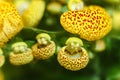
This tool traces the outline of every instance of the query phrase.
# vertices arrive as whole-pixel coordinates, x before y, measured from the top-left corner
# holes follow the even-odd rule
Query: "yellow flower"
[[[82,47],[83,43],[82,42],[79,38],[72,37],[70,38],[66,41],[66,46],[62,47],[58,52],[58,54],[57,59],[60,64],[60,65],[69,70],[76,71],[86,67],[89,61],[88,52]]]
[[[9,55],[10,58],[9,59],[11,64],[16,65],[22,65],[30,63],[33,59],[32,50],[29,48],[28,48],[26,43],[22,42],[17,42],[13,44],[12,47],[13,50]]]
[[[10,39],[14,36],[19,32],[21,32],[19,31],[23,28],[23,24],[22,19],[18,13],[14,5],[11,3],[1,1],[0,4],[0,27],[1,25],[0,30],[0,37],[1,35],[0,40],[0,46],[4,46],[6,42],[7,43],[9,40]]]
[[[98,6],[90,6],[88,7],[87,7],[83,9],[78,11],[78,10],[71,11],[65,12],[62,14],[60,20],[61,24],[65,30],[71,33],[80,35],[80,37],[89,41],[94,41],[102,38],[110,32],[111,28],[111,19],[109,15],[102,7]]]
[[[36,59],[39,59],[44,60],[50,58],[53,54],[54,56],[56,46],[54,42],[55,41],[51,41],[51,37],[47,34],[45,33],[41,33],[37,35],[36,38],[38,43],[34,44],[32,47],[33,54]]]

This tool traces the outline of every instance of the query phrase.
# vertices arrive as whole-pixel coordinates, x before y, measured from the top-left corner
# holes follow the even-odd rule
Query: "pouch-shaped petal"
[[[102,38],[107,35],[110,31],[112,27],[110,26],[112,26],[111,23],[111,19],[109,15],[104,8],[103,8],[99,6],[92,5],[82,9],[83,10],[77,10],[65,12],[62,14],[60,20],[61,24],[65,30],[71,33],[80,35],[80,37],[89,41],[94,41]]]

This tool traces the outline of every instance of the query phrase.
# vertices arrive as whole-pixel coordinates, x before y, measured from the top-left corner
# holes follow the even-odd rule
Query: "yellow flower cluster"
[[[9,60],[11,64],[16,65],[24,65],[29,63],[33,61],[34,59],[34,58],[38,60],[44,60],[48,59],[54,55],[56,48],[55,42],[51,40],[51,38],[48,34],[44,33],[41,33],[36,36],[37,42],[38,43],[36,43],[30,48],[28,48],[28,45],[24,42],[17,42],[11,45],[13,46],[11,46],[12,52],[9,53]],[[71,37],[69,38],[68,38],[66,42],[66,46],[64,46],[59,50],[58,51],[57,59],[60,65],[64,67],[64,68],[72,71],[76,71],[82,69],[86,67],[89,61],[88,53],[85,48],[81,47],[83,46],[83,44],[82,40],[76,37]],[[3,65],[3,62],[0,62],[1,66]],[[6,60],[2,60],[0,61],[4,61]]]
[[[77,11],[73,11],[65,12],[61,17],[61,23],[65,29],[66,30],[70,32],[75,34],[79,34],[81,38],[82,38],[86,39],[90,41],[99,39],[104,36],[110,31],[111,27],[110,22],[110,18],[106,12],[105,14],[105,10],[97,6],[90,6],[90,7],[83,9],[85,10]],[[44,1],[40,0],[32,0],[32,1],[29,7],[23,13],[21,17],[12,3],[10,3],[2,1],[0,3],[0,37],[0,46],[6,45],[4,44],[8,42],[9,38],[10,39],[16,35],[23,27],[23,24],[22,19],[24,22],[25,26],[32,26],[32,27],[39,23],[39,20],[42,18],[45,6],[45,5]],[[32,46],[32,48],[29,48],[25,42],[17,42],[13,44],[12,45],[12,52],[10,52],[9,57],[10,63],[14,65],[22,65],[30,63],[35,58],[40,60],[44,60],[49,58],[54,55],[56,48],[55,42],[51,40],[51,36],[45,33],[41,33],[36,36],[37,43]],[[63,46],[58,52],[57,59],[60,64],[60,65],[69,70],[76,71],[81,69],[87,66],[89,59],[87,51],[82,47],[83,45],[83,43],[81,39],[73,37],[74,38],[69,38],[66,42],[66,46]],[[3,54],[0,54],[0,67],[4,64],[5,60]],[[104,23],[103,21],[104,18]]]

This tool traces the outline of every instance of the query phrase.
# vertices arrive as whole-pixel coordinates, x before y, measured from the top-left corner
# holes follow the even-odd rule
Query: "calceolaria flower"
[[[34,44],[32,47],[33,54],[36,59],[39,59],[44,60],[50,58],[53,54],[54,56],[56,46],[54,42],[55,41],[52,41],[50,36],[48,34],[44,33],[41,33],[37,35],[36,38],[38,43]]]
[[[15,7],[12,3],[4,2],[5,1],[0,1],[0,27],[1,25],[0,36],[1,36],[0,39],[0,45],[1,47],[5,45],[9,40],[10,39],[14,36],[19,32],[21,32],[19,31],[23,28],[23,24],[22,19],[18,13]]]
[[[80,10],[84,7],[84,3],[83,0],[69,0],[68,3],[68,9],[71,10]]]
[[[15,3],[15,4],[23,19],[23,20],[25,27],[35,27],[39,22],[42,18],[44,14],[45,6],[45,1],[43,0],[31,0],[33,1],[25,0],[16,0]]]
[[[90,6],[89,6],[85,8],[84,8],[81,10],[77,10],[65,12],[62,14],[60,20],[61,24],[65,30],[71,33],[80,35],[80,39],[81,38],[85,39],[89,41],[94,41],[102,38],[110,32],[111,28],[111,19],[108,13],[103,8],[99,6],[92,5]]]
[[[74,37],[69,38],[66,42],[66,46],[62,47],[58,52],[58,54],[57,59],[60,64],[60,65],[69,70],[76,71],[86,67],[89,61],[89,59],[87,51],[82,47],[83,45],[82,41],[78,38]]]
[[[10,63],[14,65],[23,65],[29,63],[33,60],[33,56],[32,51],[30,48],[28,48],[27,44],[24,42],[17,42],[12,45],[12,50],[13,50],[9,55]]]
[[[0,49],[0,67],[2,67],[5,62],[5,55],[4,57],[3,52],[1,48]]]

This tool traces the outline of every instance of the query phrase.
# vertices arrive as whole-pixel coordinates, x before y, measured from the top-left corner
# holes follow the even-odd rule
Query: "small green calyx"
[[[44,45],[45,46],[49,44],[50,44],[51,38],[48,34],[44,33],[41,33],[37,35],[36,38],[39,45],[43,46]]]
[[[12,45],[12,49],[15,54],[23,53],[27,51],[28,49],[28,47],[26,43],[24,42],[17,42]]]
[[[80,53],[82,51],[81,46],[83,46],[83,43],[81,39],[74,37],[69,38],[66,42],[66,46],[67,44],[66,48],[66,52],[70,53],[68,54],[73,54]]]

